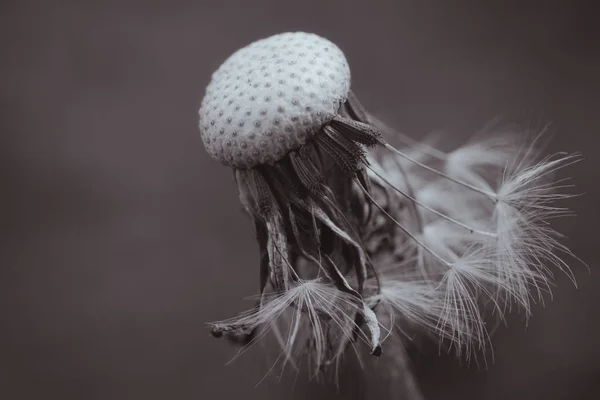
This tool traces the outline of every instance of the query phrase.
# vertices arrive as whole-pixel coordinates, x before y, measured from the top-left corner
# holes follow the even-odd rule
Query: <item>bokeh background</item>
[[[255,294],[257,279],[257,252],[250,223],[241,213],[230,171],[205,155],[197,129],[197,109],[211,74],[230,53],[253,40],[284,31],[312,31],[331,39],[345,51],[353,71],[353,88],[365,105],[388,123],[417,138],[432,131],[443,131],[445,139],[458,143],[497,116],[535,131],[551,121],[550,151],[583,151],[587,160],[569,169],[583,197],[570,202],[580,217],[559,222],[567,244],[591,266],[591,273],[577,263],[578,290],[564,276],[558,276],[554,300],[536,308],[528,327],[517,314],[493,335],[495,359],[486,369],[462,364],[429,350],[414,355],[413,366],[427,399],[600,399],[600,298],[597,248],[600,165],[600,43],[594,1],[328,1],[324,0],[188,1],[175,0],[51,1],[4,0],[0,6],[1,202],[0,305],[0,399],[357,399],[363,392],[348,372],[337,389],[331,384],[309,383],[302,377],[269,378],[255,388],[270,366],[258,350],[225,367],[235,351],[227,343],[210,338],[204,323],[234,315],[249,305],[243,298]]]

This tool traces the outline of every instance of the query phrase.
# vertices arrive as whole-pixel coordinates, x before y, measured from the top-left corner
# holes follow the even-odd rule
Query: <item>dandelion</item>
[[[241,203],[253,220],[260,251],[260,285],[256,307],[236,317],[211,324],[212,334],[249,346],[271,331],[281,346],[283,363],[294,365],[307,354],[317,374],[332,365],[336,366],[350,347],[358,353],[362,341],[373,356],[382,356],[387,339],[412,328],[434,335],[468,357],[490,340],[482,315],[482,303],[491,303],[500,318],[515,305],[531,313],[531,304],[549,290],[553,267],[572,275],[562,256],[572,255],[549,224],[549,219],[567,215],[555,202],[570,196],[561,192],[567,185],[552,178],[556,171],[580,160],[580,156],[559,154],[538,160],[534,142],[519,148],[512,134],[480,139],[446,153],[396,133],[365,110],[350,89],[350,70],[343,52],[331,42],[312,33],[282,33],[255,42],[235,52],[214,72],[199,111],[201,136],[207,152],[216,160],[233,169]],[[403,358],[403,352],[391,345],[392,352]],[[392,146],[391,141],[403,142],[405,146]]]

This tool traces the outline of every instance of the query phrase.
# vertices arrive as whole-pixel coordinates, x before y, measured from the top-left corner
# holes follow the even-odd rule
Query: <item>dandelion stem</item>
[[[372,368],[366,378],[365,399],[394,399],[417,400],[425,400],[411,367],[409,357],[404,347],[404,344],[397,332],[390,332],[389,336],[385,342],[386,348],[386,353],[377,363],[373,363]],[[390,321],[383,321],[383,316],[381,316],[384,325]],[[397,329],[392,326],[393,331]]]

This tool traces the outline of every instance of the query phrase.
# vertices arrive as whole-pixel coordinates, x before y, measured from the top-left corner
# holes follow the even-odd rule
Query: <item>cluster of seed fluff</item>
[[[219,162],[234,167],[241,202],[254,220],[261,253],[260,299],[256,307],[233,318],[212,324],[213,336],[225,336],[239,343],[252,344],[271,330],[283,352],[278,359],[293,365],[307,354],[317,373],[340,360],[361,339],[369,345],[370,354],[385,357],[389,347],[393,357],[403,357],[401,346],[387,347],[385,342],[399,331],[412,338],[412,328],[432,334],[467,358],[486,347],[489,341],[484,302],[500,320],[513,309],[522,309],[529,317],[533,304],[551,290],[554,271],[561,271],[575,279],[565,259],[576,259],[550,224],[552,219],[570,214],[557,203],[570,197],[565,180],[553,178],[556,172],[582,159],[580,155],[555,154],[539,160],[536,148],[541,135],[531,141],[505,132],[483,135],[446,153],[402,135],[386,126],[363,108],[350,90],[350,72],[342,51],[325,39],[307,33],[286,33],[257,41],[233,54],[214,74],[200,109],[200,127],[206,150]]]
[[[284,157],[288,152],[301,146],[337,114],[348,95],[350,84],[350,70],[344,55],[338,47],[329,41],[314,34],[297,32],[279,34],[254,42],[231,55],[213,75],[200,109],[200,128],[205,147],[214,159],[224,164],[240,168],[249,168],[261,164],[270,164]]]

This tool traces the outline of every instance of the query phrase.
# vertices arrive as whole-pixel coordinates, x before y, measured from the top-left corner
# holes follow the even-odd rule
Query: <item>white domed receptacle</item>
[[[207,89],[199,111],[200,121],[199,125],[205,148],[212,157],[223,164],[239,168],[250,168],[262,164],[272,164],[281,159],[289,152],[300,147],[338,114],[340,108],[347,98],[350,88],[350,70],[344,54],[335,44],[315,34],[298,32],[280,34],[256,41],[232,54],[214,73]]]

